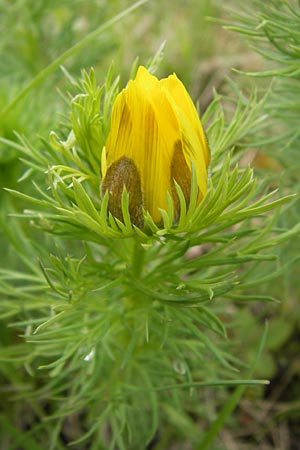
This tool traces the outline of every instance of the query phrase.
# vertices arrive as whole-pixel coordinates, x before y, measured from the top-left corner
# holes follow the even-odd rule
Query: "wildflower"
[[[125,89],[120,92],[113,105],[110,132],[102,154],[102,193],[109,192],[108,208],[112,215],[122,220],[121,199],[124,185],[129,195],[129,212],[132,223],[142,228],[143,224],[143,209],[149,212],[154,222],[159,223],[162,219],[160,209],[168,209],[167,192],[172,196],[175,219],[180,215],[180,205],[175,182],[181,187],[187,206],[190,200],[192,163],[195,167],[198,189],[198,202],[203,198],[207,188],[207,167],[209,163],[209,150],[203,129],[196,109],[184,86],[175,74],[160,80],[149,73],[145,67],[140,66],[135,79],[130,81]]]

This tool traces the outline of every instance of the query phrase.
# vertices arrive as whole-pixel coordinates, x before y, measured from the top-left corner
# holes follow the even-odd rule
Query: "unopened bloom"
[[[160,80],[149,73],[145,67],[140,66],[134,79],[118,95],[113,106],[110,132],[102,154],[102,193],[109,192],[108,208],[112,215],[122,220],[121,199],[124,185],[129,195],[129,211],[132,223],[140,227],[143,227],[143,208],[150,213],[154,222],[158,223],[162,220],[160,209],[168,209],[167,192],[172,196],[175,216],[179,217],[180,211],[179,200],[175,185],[175,181],[180,186],[188,206],[190,198],[192,164],[194,165],[197,178],[199,202],[207,190],[207,169],[209,162],[209,150],[203,129],[196,109],[185,87],[175,74]]]

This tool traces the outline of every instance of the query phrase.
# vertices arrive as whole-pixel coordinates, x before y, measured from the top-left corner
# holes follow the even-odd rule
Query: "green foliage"
[[[238,402],[245,387],[263,385],[265,381],[251,379],[257,372],[261,377],[271,376],[274,364],[272,353],[292,332],[292,326],[283,328],[281,318],[270,324],[268,337],[261,329],[278,296],[278,286],[268,283],[286,275],[299,256],[287,246],[299,236],[299,227],[290,213],[298,208],[291,182],[274,183],[274,176],[257,177],[261,172],[244,165],[243,158],[249,148],[273,149],[276,138],[268,136],[274,128],[274,118],[280,121],[283,133],[279,142],[285,153],[277,157],[288,175],[298,179],[298,173],[292,165],[299,133],[294,127],[299,109],[295,97],[298,79],[293,60],[296,56],[296,9],[286,2],[279,2],[284,14],[292,13],[291,51],[286,44],[287,30],[272,1],[273,8],[262,5],[261,14],[239,16],[238,30],[267,44],[264,54],[274,43],[281,56],[274,56],[274,49],[265,57],[286,66],[268,70],[266,76],[276,70],[281,79],[260,99],[258,91],[251,94],[228,82],[233,94],[230,98],[216,93],[202,117],[212,152],[212,161],[208,192],[200,205],[196,204],[196,182],[194,173],[189,208],[185,204],[182,190],[177,186],[181,209],[179,220],[174,223],[172,201],[163,213],[163,223],[159,226],[144,212],[145,229],[141,230],[131,224],[128,209],[128,194],[124,191],[122,201],[124,224],[107,213],[108,196],[100,197],[101,152],[108,133],[112,103],[119,90],[120,79],[112,65],[104,81],[102,70],[83,71],[80,82],[71,72],[69,67],[63,69],[72,94],[62,97],[68,109],[58,130],[50,133],[49,139],[27,139],[18,125],[18,141],[11,141],[11,133],[3,133],[1,140],[4,149],[19,155],[24,170],[18,189],[10,184],[13,217],[2,217],[1,227],[18,259],[15,267],[0,267],[1,320],[10,326],[1,329],[0,371],[5,386],[11,386],[15,407],[0,419],[9,447],[42,448],[49,442],[48,449],[65,449],[65,440],[75,448],[108,449],[144,449],[158,435],[160,448],[167,448],[175,431],[179,443],[188,440],[194,448],[208,449]],[[10,110],[39,83],[46,80],[59,64],[80,50],[115,18],[81,40],[77,46],[66,43],[67,50],[51,62],[22,90],[16,93],[3,111]],[[161,48],[147,64],[152,71],[157,70],[163,54]],[[20,432],[14,418],[24,416],[22,408],[29,414],[28,423],[23,423],[24,433]],[[31,12],[45,20],[45,12],[38,4]],[[256,362],[266,347],[269,364]],[[59,18],[73,13],[57,5]],[[231,397],[226,395],[225,386],[236,387]],[[276,14],[278,29],[267,15]],[[251,312],[254,302],[259,311],[256,318]],[[187,56],[191,50],[187,44],[181,51]],[[300,316],[296,311],[290,321],[292,325]],[[11,399],[4,387],[5,405]],[[264,334],[258,353],[256,341]],[[282,50],[293,54],[291,58],[282,56]],[[204,389],[210,388],[210,396],[205,398]],[[213,408],[222,407],[217,418]],[[199,2],[190,1],[191,11]],[[256,17],[264,19],[257,28]],[[207,419],[213,424],[205,431]],[[209,11],[208,3],[203,2],[203,9]],[[54,6],[46,1],[49,10]],[[130,73],[136,70],[137,60]]]
[[[262,56],[269,64],[262,67],[260,71],[254,71],[246,74],[257,77],[272,77],[271,94],[266,102],[265,107],[269,114],[278,125],[277,130],[274,126],[270,132],[274,134],[274,141],[270,140],[271,148],[276,149],[275,157],[280,161],[285,173],[285,183],[293,182],[297,172],[297,150],[299,142],[298,118],[300,113],[299,104],[297,100],[297,94],[299,87],[299,46],[300,42],[299,31],[299,2],[287,0],[260,2],[253,0],[248,5],[253,14],[243,13],[231,13],[236,24],[225,27],[231,30],[238,32],[251,43],[251,48]],[[268,152],[268,147],[264,150]]]
[[[276,67],[272,70],[264,70],[253,74],[260,76],[268,76],[272,75],[288,77],[298,77],[300,73],[298,62],[300,57],[299,46],[299,2],[296,0],[289,1],[283,0],[268,0],[263,3],[256,0],[252,0],[247,6],[246,10],[242,13],[238,12],[231,12],[236,24],[230,25],[226,28],[240,33],[249,38],[254,42],[252,48],[266,59],[274,62]]]
[[[260,170],[266,167],[268,178],[275,180],[280,170],[280,188],[286,192],[292,191],[299,193],[300,183],[299,149],[300,139],[298,123],[300,111],[298,96],[300,80],[299,74],[300,16],[299,2],[282,0],[278,1],[269,0],[265,2],[260,2],[253,0],[248,5],[253,14],[236,12],[232,13],[234,24],[227,27],[245,37],[253,49],[263,57],[266,63],[261,69],[247,74],[256,77],[259,83],[261,77],[271,77],[271,91],[265,103],[265,108],[272,120],[272,127],[266,131],[270,137],[262,151],[266,162]],[[292,298],[295,292],[299,293],[299,286],[296,274],[300,244],[298,232],[293,239],[280,247],[279,254],[284,266],[293,262],[288,271],[278,272],[278,282],[285,286],[285,305],[282,309],[282,318],[277,318],[285,331],[299,322],[299,314]],[[299,198],[296,198],[279,218],[277,226],[291,229],[298,224]],[[264,284],[265,290],[272,291],[277,289],[276,285]],[[277,161],[276,171],[273,175],[270,170],[274,165],[273,160]],[[293,318],[287,319],[293,309]],[[286,339],[290,335],[291,331],[286,333]]]
[[[38,243],[36,251],[40,258],[41,272],[19,274],[9,270],[1,271],[1,289],[7,298],[3,305],[3,317],[19,315],[12,326],[22,331],[31,350],[21,346],[17,355],[12,351],[9,359],[15,363],[21,360],[31,374],[38,368],[48,374],[40,388],[27,391],[28,398],[39,400],[51,398],[55,406],[50,418],[57,420],[86,410],[85,422],[87,429],[73,439],[77,442],[94,437],[104,423],[109,424],[110,442],[102,434],[103,447],[144,448],[154,436],[161,420],[168,420],[189,432],[194,427],[183,408],[186,387],[225,383],[229,377],[231,384],[238,384],[234,369],[240,365],[226,349],[226,328],[214,310],[218,298],[233,297],[251,301],[252,297],[244,294],[243,267],[275,259],[264,250],[292,236],[298,230],[272,230],[273,218],[267,213],[287,201],[291,197],[275,198],[273,192],[261,193],[262,187],[257,188],[251,168],[238,167],[236,149],[245,144],[245,137],[251,141],[251,136],[262,127],[263,101],[257,102],[254,95],[246,101],[241,95],[237,102],[236,111],[230,116],[223,105],[222,99],[218,94],[203,119],[210,124],[207,130],[213,156],[209,190],[200,205],[196,205],[196,179],[192,184],[190,206],[186,208],[183,194],[177,186],[182,209],[179,221],[174,224],[172,204],[163,214],[164,224],[159,228],[145,211],[146,230],[140,230],[131,224],[128,209],[128,195],[124,191],[123,200],[124,224],[107,214],[107,194],[102,200],[99,193],[101,150],[107,137],[111,105],[117,93],[118,82],[111,69],[104,84],[99,88],[92,69],[77,85],[80,91],[72,98],[70,120],[63,140],[52,131],[49,144],[44,139],[38,147],[20,136],[20,144],[12,144],[32,173],[46,171],[48,187],[35,186],[37,195],[33,197],[22,192],[10,191],[27,203],[32,202],[35,209],[25,210],[21,217],[28,220],[38,230],[58,236],[56,251],[48,256]],[[62,241],[64,237],[81,241],[70,246]],[[192,396],[186,410],[196,408]],[[7,360],[7,348],[0,357]],[[231,156],[236,162],[231,166]],[[193,433],[195,441],[200,437]],[[224,381],[215,381],[222,376]]]
[[[251,71],[246,71],[247,76],[254,78],[257,86],[264,88],[269,81],[272,90],[265,103],[265,109],[271,119],[271,126],[265,131],[265,144],[260,150],[256,164],[259,175],[286,192],[300,192],[299,135],[299,117],[300,111],[298,97],[300,79],[299,75],[300,21],[300,13],[299,2],[295,0],[269,0],[262,2],[254,0],[247,3],[247,8],[238,9],[240,2],[231,2],[236,11],[231,11],[228,28],[240,34],[261,58],[260,64]],[[259,293],[275,295],[281,291],[282,304],[274,310],[269,304],[256,310],[256,315],[244,310],[240,319],[244,323],[242,339],[251,337],[248,343],[250,356],[255,338],[261,331],[261,322],[264,317],[270,317],[269,335],[266,343],[265,364],[258,369],[261,376],[273,378],[273,392],[268,394],[272,397],[279,387],[281,393],[279,399],[283,409],[293,411],[293,397],[289,394],[299,387],[297,380],[299,369],[295,363],[295,356],[299,351],[300,310],[299,305],[299,266],[300,238],[299,231],[290,239],[276,249],[280,266],[274,264],[273,277],[270,277],[268,270],[262,267],[264,282],[259,289]],[[274,223],[276,227],[290,229],[299,225],[299,195],[292,201]],[[290,434],[290,443],[282,446],[297,446],[299,441],[297,426],[293,429],[294,416],[292,411],[286,424]],[[279,425],[283,417],[274,415],[271,422]],[[290,380],[285,384],[281,373],[288,374],[285,378]],[[248,279],[248,287],[252,288]]]

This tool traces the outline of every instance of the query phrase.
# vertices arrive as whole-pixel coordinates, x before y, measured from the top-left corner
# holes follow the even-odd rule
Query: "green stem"
[[[213,422],[196,449],[197,450],[210,450],[214,440],[228,418],[238,404],[247,386],[246,385],[242,386],[243,385],[236,387],[233,393],[229,398],[221,410],[216,420]],[[251,378],[253,374],[261,355],[266,342],[268,327],[266,323],[264,332],[262,338],[260,342],[258,351],[255,359],[247,375],[247,378]]]
[[[100,34],[134,10],[148,1],[149,0],[140,0],[135,3],[100,26],[90,33],[59,56],[51,63],[38,73],[38,75],[30,81],[8,105],[0,112],[0,119],[6,115],[9,111],[13,109],[20,100],[29,92],[33,89],[52,72],[61,64],[68,58],[73,55],[84,47],[93,40]]]
[[[140,278],[143,269],[146,251],[145,250],[137,239],[134,239],[132,257],[131,271],[133,275],[137,278]]]

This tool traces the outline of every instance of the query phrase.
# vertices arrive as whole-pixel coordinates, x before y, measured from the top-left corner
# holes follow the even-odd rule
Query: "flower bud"
[[[108,209],[114,217],[123,220],[122,207],[122,193],[125,186],[129,196],[129,212],[132,223],[141,228],[143,227],[143,209],[149,212],[154,222],[159,223],[163,220],[159,210],[168,208],[167,192],[172,196],[175,219],[180,216],[180,204],[176,187],[176,183],[181,187],[187,206],[189,206],[193,163],[195,168],[198,190],[198,203],[207,190],[207,169],[210,159],[208,146],[202,126],[196,109],[184,86],[175,74],[160,80],[149,73],[145,67],[140,66],[135,79],[130,81],[125,89],[119,93],[113,106],[110,132],[102,154],[102,194],[108,191],[109,196]]]

